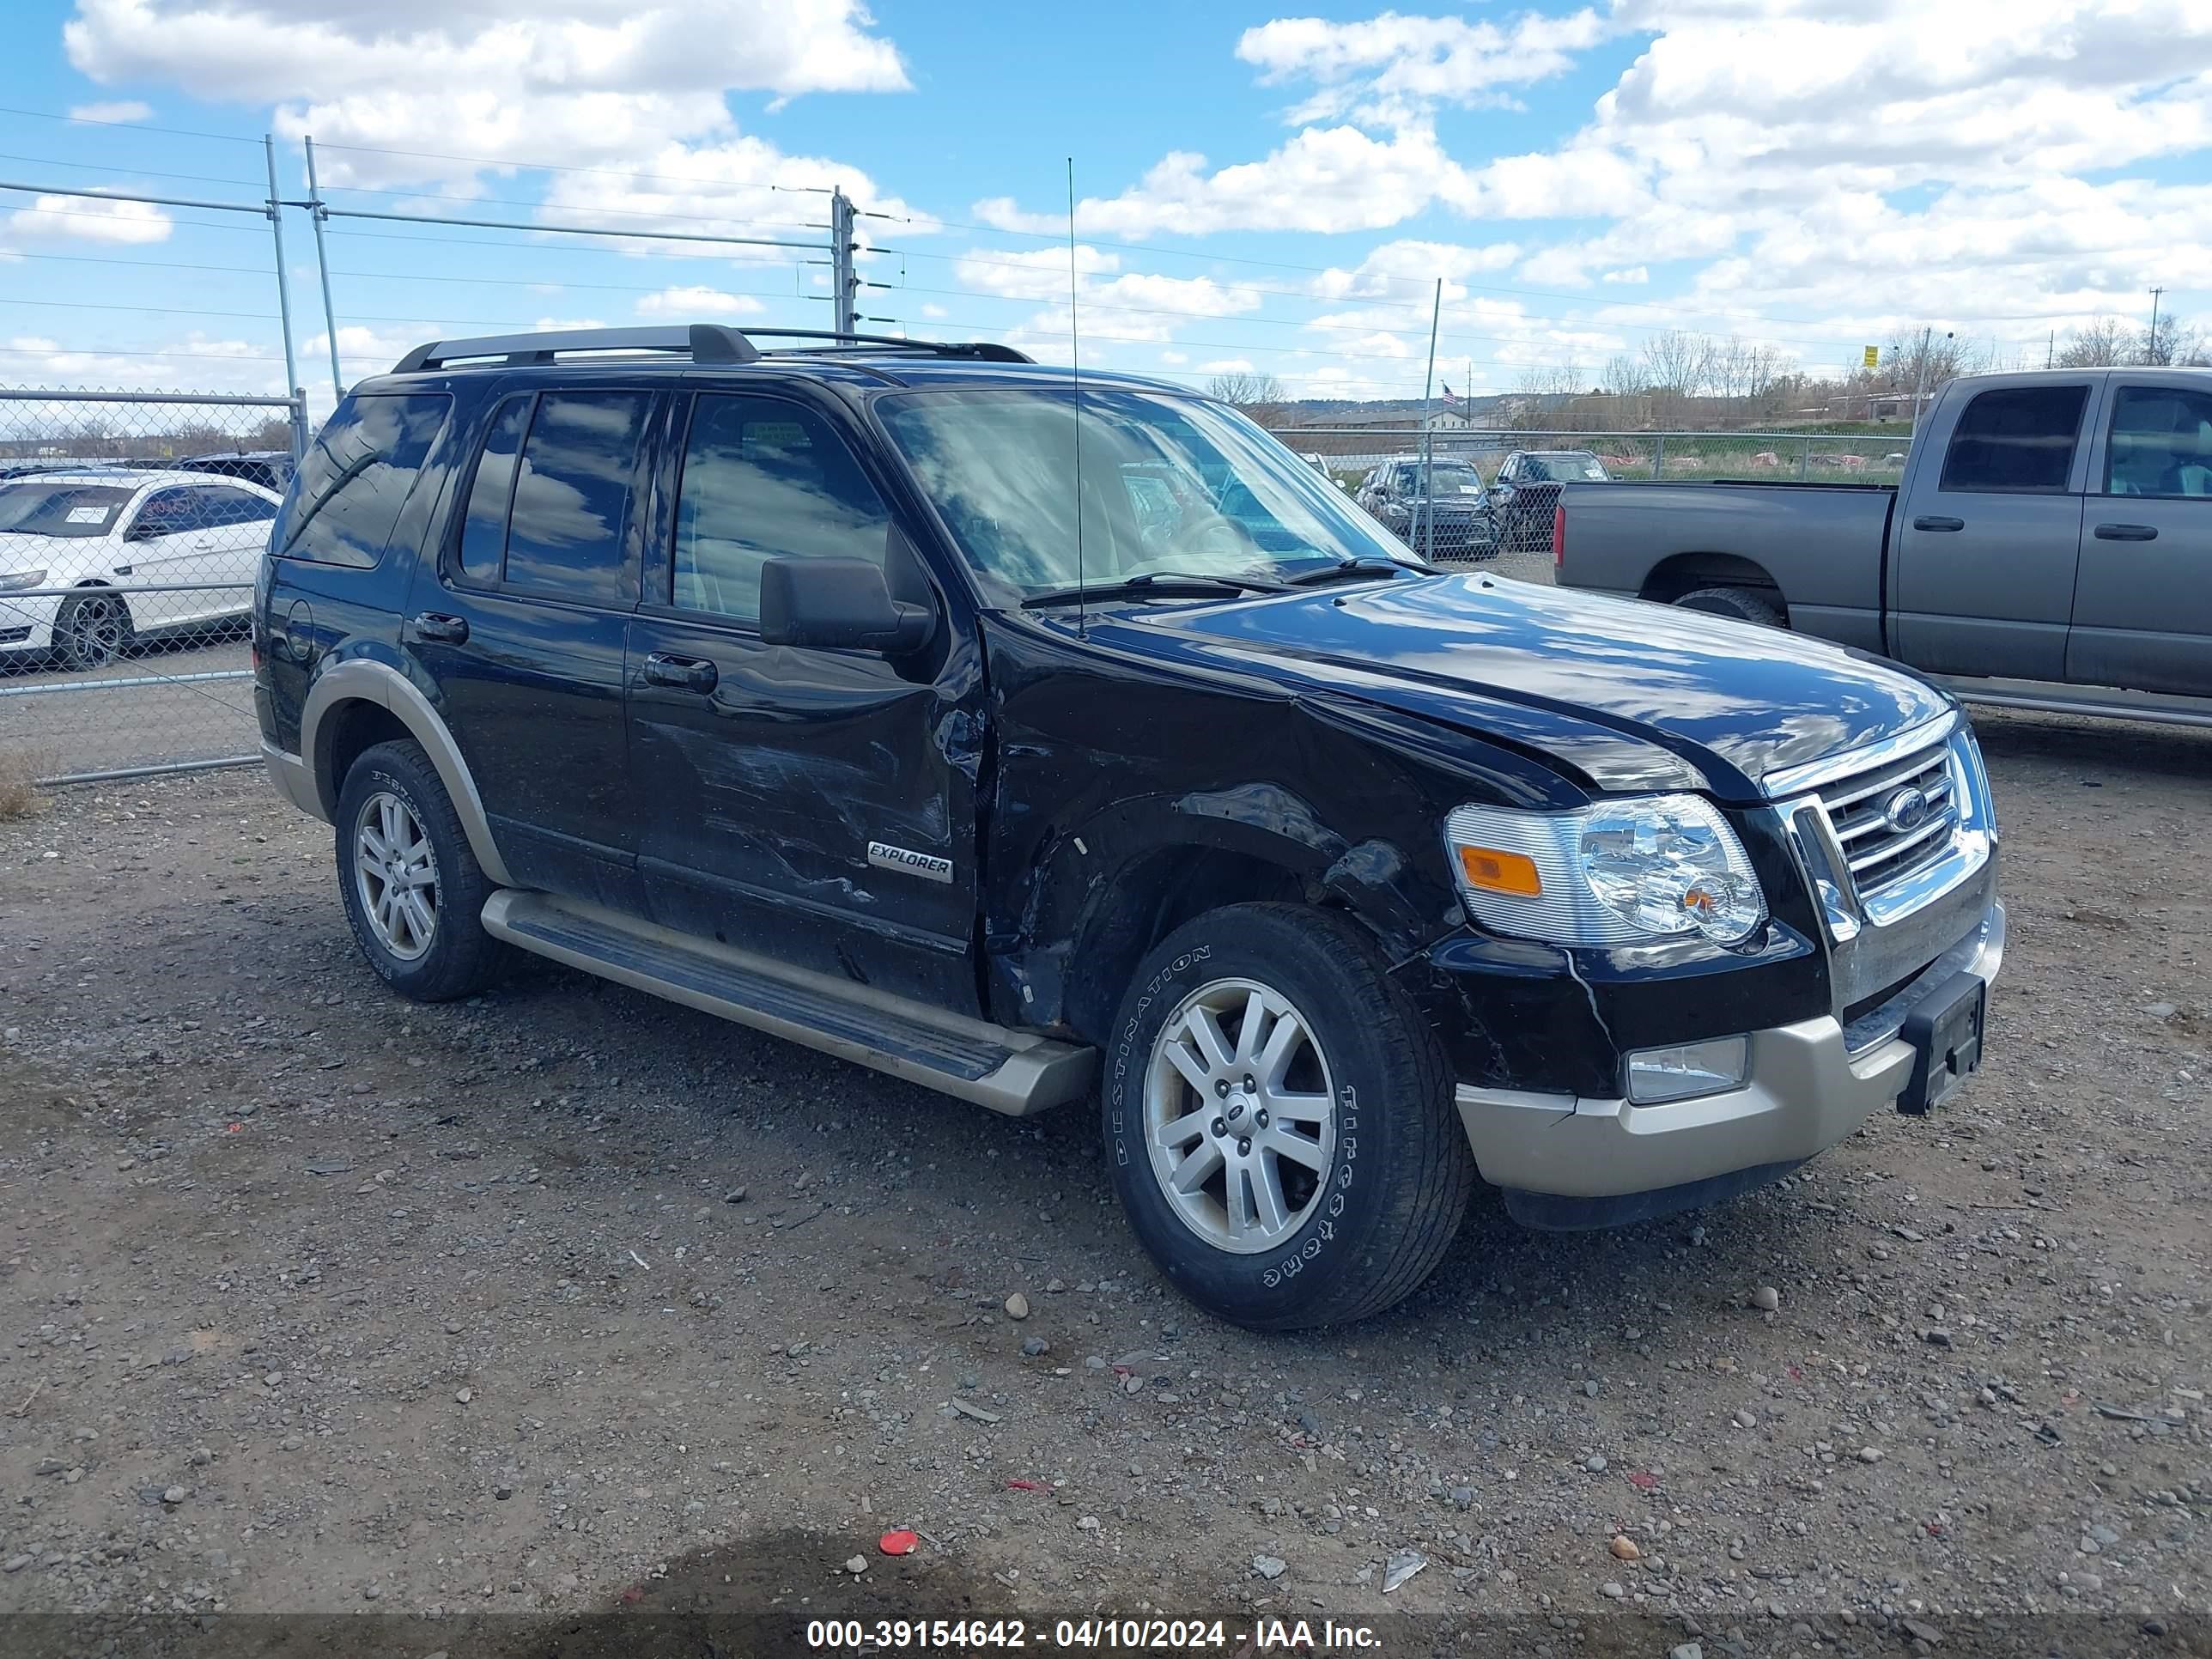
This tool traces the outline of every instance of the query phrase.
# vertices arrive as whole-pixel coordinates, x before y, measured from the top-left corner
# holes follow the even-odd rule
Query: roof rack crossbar
[[[551,363],[560,353],[630,351],[688,355],[696,363],[732,365],[757,362],[762,354],[745,331],[718,324],[556,331],[428,342],[410,350],[392,372],[404,374],[444,368],[456,363],[497,359],[510,366]],[[984,362],[1028,363],[1034,360],[1012,348],[990,342],[942,343],[884,336],[797,329],[759,328],[750,332],[765,337],[825,342],[829,349],[851,345],[881,346]]]
[[[913,350],[939,356],[1000,362],[1030,363],[1035,361],[1015,349],[992,342],[944,342],[874,334],[756,326],[747,331],[750,336],[821,341],[831,345],[868,344]]]
[[[744,363],[757,361],[760,354],[742,332],[723,325],[697,324],[654,326],[554,331],[429,342],[411,349],[392,371],[402,374],[442,368],[462,361],[502,358],[511,366],[553,362],[556,353],[607,351],[662,352],[687,355],[698,362]]]

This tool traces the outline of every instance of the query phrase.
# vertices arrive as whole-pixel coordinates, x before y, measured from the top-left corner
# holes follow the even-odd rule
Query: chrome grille
[[[1819,792],[1858,895],[1874,896],[1941,857],[1949,848],[1961,816],[1948,745],[1941,742],[1929,748],[1877,769],[1827,783]]]

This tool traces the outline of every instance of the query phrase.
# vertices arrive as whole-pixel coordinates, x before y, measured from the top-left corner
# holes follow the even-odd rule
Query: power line
[[[685,176],[520,160],[326,142],[318,142],[317,150],[459,161],[474,165],[534,172],[551,172],[683,183],[696,187],[760,188],[791,193],[826,193],[827,187],[722,179],[702,179]]]
[[[158,125],[144,123],[104,119],[15,106],[0,106],[0,114],[9,114],[71,125],[189,137],[260,147],[260,139],[235,135]]]
[[[231,176],[161,171],[135,167],[123,167],[113,164],[71,161],[47,156],[0,153],[0,160],[65,167],[79,170],[124,174],[130,177],[171,179],[252,188],[255,181]]]
[[[772,228],[826,230],[827,226],[818,222],[787,221],[763,221],[715,216],[592,206],[573,209],[580,215],[607,214],[643,218]],[[413,200],[453,201],[463,204],[502,205],[544,210],[550,205],[544,199],[504,198],[416,190],[324,185],[324,191],[344,191]],[[618,230],[610,229],[609,234],[621,234]]]

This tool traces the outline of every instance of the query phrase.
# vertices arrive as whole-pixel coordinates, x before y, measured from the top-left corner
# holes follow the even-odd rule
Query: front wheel
[[[1126,996],[1108,1048],[1103,1097],[1106,1146],[1119,1194],[1140,1243],[1191,1301],[1224,1319],[1255,1329],[1288,1329],[1354,1321],[1394,1305],[1428,1277],[1457,1233],[1476,1178],[1442,1054],[1425,1024],[1358,927],[1337,914],[1286,904],[1242,904],[1212,912],[1179,927],[1143,964]]]
[[[58,614],[53,630],[53,641],[68,669],[86,672],[109,665],[125,658],[131,649],[136,635],[127,603],[122,596],[108,589],[95,588],[65,599]]]

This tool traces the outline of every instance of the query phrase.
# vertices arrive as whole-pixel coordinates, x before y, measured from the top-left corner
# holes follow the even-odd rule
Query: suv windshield
[[[1085,388],[1080,401],[1081,577],[1087,585],[1121,582],[1148,571],[1279,580],[1355,561],[1417,568],[1406,548],[1356,510],[1313,469],[1243,416],[1213,402],[1148,391]],[[875,404],[887,431],[975,571],[1016,598],[1066,588],[1077,582],[1077,413],[1072,387],[921,392],[886,396]]]
[[[1471,462],[1462,459],[1436,459],[1425,465],[1419,460],[1403,464],[1401,477],[1418,495],[1425,471],[1431,477],[1432,492],[1437,498],[1455,495],[1480,496],[1485,491],[1480,474]]]
[[[1609,481],[1607,474],[1596,455],[1589,452],[1549,452],[1525,456],[1521,471],[1522,482]]]
[[[136,490],[131,487],[21,482],[0,487],[0,533],[96,538],[106,535]]]

